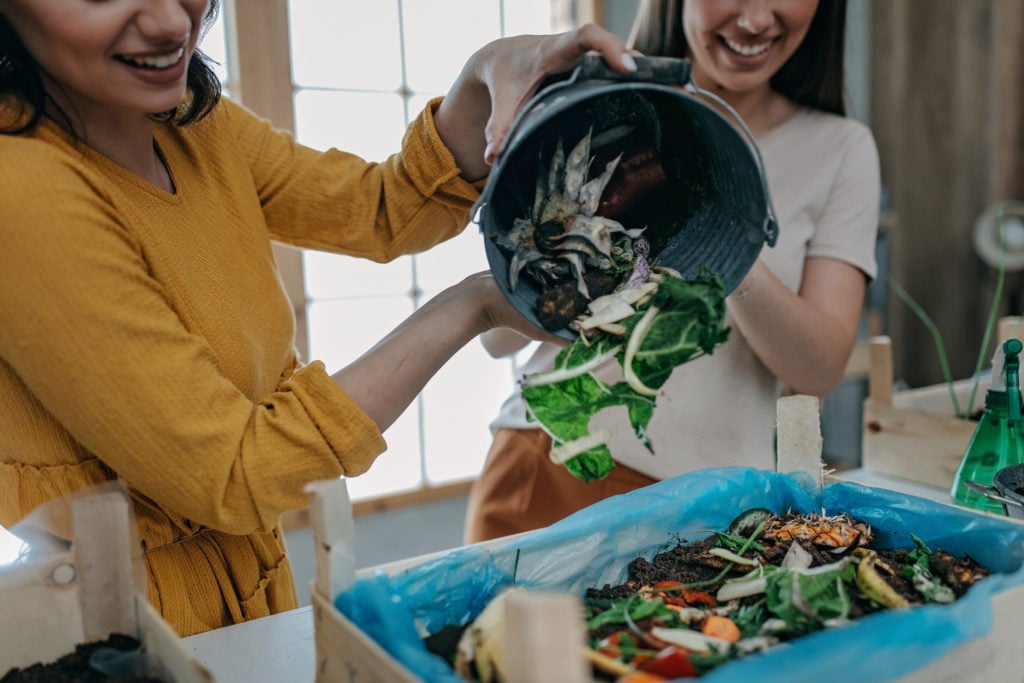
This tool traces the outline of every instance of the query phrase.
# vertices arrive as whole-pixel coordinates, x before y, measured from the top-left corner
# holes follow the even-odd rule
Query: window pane
[[[551,33],[551,0],[388,0],[380,6],[357,4],[352,0],[289,0],[293,51],[292,73],[300,89],[295,96],[296,138],[317,149],[334,147],[376,162],[399,150],[408,117],[416,117],[430,98],[447,91],[472,53],[501,34]],[[492,359],[474,339],[430,380],[419,398],[384,435],[389,447],[365,475],[347,480],[353,499],[392,494],[424,485],[424,467],[430,484],[469,479],[480,472],[491,441],[489,426],[505,398],[515,390],[514,358]],[[488,269],[480,228],[472,223],[459,236],[424,253],[386,264],[310,251],[304,252],[310,356],[323,360],[331,373],[356,359],[412,312],[416,290],[427,299],[472,273]],[[470,27],[474,30],[451,31],[452,27]]]
[[[212,68],[222,83],[227,83],[229,76],[229,66],[227,62],[227,48],[224,24],[224,15],[225,9],[223,5],[219,10],[216,20],[209,28],[207,32],[202,38],[200,47],[203,53],[213,61]]]
[[[544,34],[553,33],[551,0],[505,0],[503,4],[504,10],[505,35],[509,36],[525,34]]]
[[[343,297],[408,296],[412,290],[412,257],[403,257],[382,265],[365,259],[309,250],[304,250],[303,259],[307,297],[313,300]]]
[[[489,422],[497,416],[501,404],[514,388],[511,361],[494,359],[489,356],[478,340],[474,340],[461,350],[428,384],[423,393],[426,473],[428,481],[435,484],[474,477],[480,472],[491,442]]]
[[[447,91],[469,57],[478,49],[500,36],[500,22],[497,3],[478,0],[403,0],[402,7],[406,54],[407,84],[412,91],[421,92],[443,93]]]
[[[349,495],[355,500],[395,493],[420,487],[423,483],[420,450],[418,405],[415,401],[392,426],[383,434],[389,448],[375,460],[367,472],[359,476],[346,479]]]
[[[405,111],[402,97],[394,94],[330,92],[303,90],[296,93],[295,100],[296,139],[306,145],[323,150],[334,147],[372,161],[381,161],[400,150],[405,128]]]
[[[350,0],[290,0],[289,16],[293,79],[297,85],[351,89],[398,91],[402,84],[400,36],[398,29],[398,3],[393,0],[389,2]]]
[[[311,358],[324,361],[329,373],[333,373],[356,359],[375,344],[403,320],[412,313],[412,300],[407,297],[380,297],[313,302],[307,306],[307,315]]]
[[[416,269],[418,285],[428,298],[473,273],[488,270],[483,241],[477,225],[469,225],[461,234],[416,256]]]
[[[24,543],[22,539],[14,535],[0,525],[0,569],[5,565],[15,562],[19,557],[23,550]]]

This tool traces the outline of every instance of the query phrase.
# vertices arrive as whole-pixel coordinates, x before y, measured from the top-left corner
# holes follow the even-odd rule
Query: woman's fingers
[[[568,72],[577,66],[582,56],[589,52],[599,53],[612,68],[624,74],[636,71],[636,64],[622,40],[608,31],[594,24],[588,24],[576,30],[552,36],[523,36],[506,39],[492,55],[493,61],[490,68],[484,70],[491,99],[491,114],[485,127],[485,137],[488,143],[485,152],[485,163],[493,164],[515,118],[543,81],[551,75]]]

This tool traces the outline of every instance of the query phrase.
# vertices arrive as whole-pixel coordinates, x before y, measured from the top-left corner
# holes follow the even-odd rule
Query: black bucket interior
[[[508,275],[510,254],[494,243],[494,235],[510,230],[515,219],[530,217],[535,199],[539,159],[549,159],[560,139],[566,153],[590,131],[596,141],[605,132],[625,125],[632,128],[627,144],[656,149],[667,179],[613,218],[628,229],[646,227],[644,234],[651,246],[651,259],[655,264],[672,267],[690,279],[706,264],[724,279],[727,291],[732,291],[748,272],[765,242],[770,203],[757,159],[738,129],[709,105],[677,89],[657,84],[590,82],[573,85],[534,104],[511,137],[492,172],[479,218],[491,270],[505,293],[521,313],[534,322],[538,286],[528,278],[521,278],[515,291],[510,291]],[[595,159],[589,170],[592,176],[604,169],[604,162],[622,150],[613,143],[592,149]],[[557,332],[568,339],[576,338],[568,329]]]

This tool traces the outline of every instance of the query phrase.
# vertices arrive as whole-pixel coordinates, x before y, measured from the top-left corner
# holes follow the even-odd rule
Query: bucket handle
[[[637,69],[633,73],[625,74],[611,68],[600,55],[587,53],[583,55],[569,82],[585,80],[643,81],[671,85],[684,85],[691,80],[690,60],[670,57],[646,56],[633,56]]]
[[[710,99],[726,111],[734,120],[745,136],[747,141],[755,156],[760,173],[760,177],[766,204],[766,215],[762,228],[766,242],[770,246],[774,246],[778,236],[779,228],[777,219],[767,182],[767,174],[760,149],[752,133],[747,125],[731,105],[717,95],[700,87],[691,77],[688,84],[694,93]]]
[[[1021,508],[1021,503],[1001,495],[995,487],[982,484],[972,480],[964,480],[963,483],[974,491],[991,500],[1010,506],[1017,508]]]

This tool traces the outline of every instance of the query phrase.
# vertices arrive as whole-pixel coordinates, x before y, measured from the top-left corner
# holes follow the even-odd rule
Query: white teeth
[[[160,69],[172,66],[178,62],[182,57],[184,53],[184,48],[180,48],[172,53],[151,57],[138,57],[134,58],[123,56],[119,56],[122,60],[132,65],[147,68]]]
[[[744,45],[725,38],[724,41],[731,50],[743,56],[750,57],[756,56],[761,54],[768,50],[773,41],[768,41],[755,45]]]

